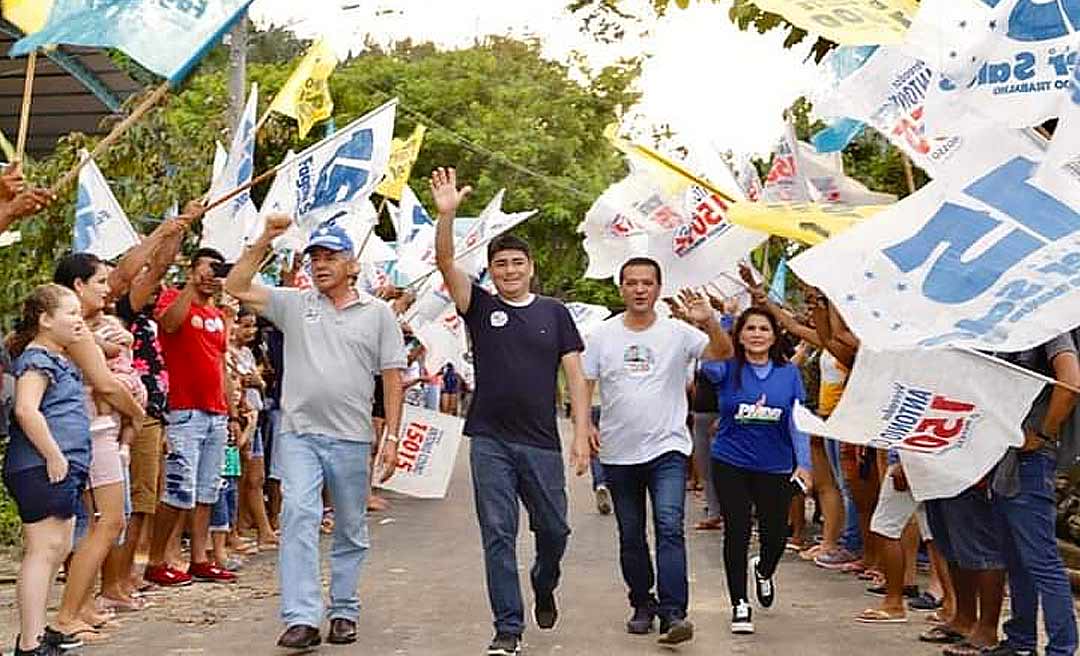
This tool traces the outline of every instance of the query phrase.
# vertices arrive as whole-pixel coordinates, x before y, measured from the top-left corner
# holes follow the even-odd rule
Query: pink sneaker
[[[859,558],[842,547],[841,548],[818,554],[814,559],[814,563],[820,567],[831,570],[836,570],[849,571],[847,568],[859,562]]]

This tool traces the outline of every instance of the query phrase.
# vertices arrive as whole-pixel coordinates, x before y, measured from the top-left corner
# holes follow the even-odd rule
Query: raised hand
[[[755,280],[753,272],[746,262],[739,262],[739,275],[742,280],[751,291],[761,286],[761,284]]]
[[[439,217],[453,218],[459,206],[472,191],[472,187],[468,186],[458,189],[457,185],[456,170],[452,168],[445,168],[439,167],[432,172],[430,185],[436,208]]]
[[[701,293],[691,289],[684,289],[679,292],[679,297],[681,302],[686,309],[686,314],[690,322],[696,325],[704,325],[714,317],[714,311],[707,298]]]
[[[265,241],[269,242],[285,234],[292,224],[292,218],[285,214],[278,213],[267,216],[264,232],[262,237]]]

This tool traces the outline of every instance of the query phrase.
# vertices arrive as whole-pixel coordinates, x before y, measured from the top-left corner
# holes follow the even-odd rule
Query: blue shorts
[[[17,507],[21,521],[25,524],[32,524],[50,517],[69,519],[73,517],[82,504],[81,496],[86,487],[89,471],[76,467],[69,467],[68,476],[56,484],[50,483],[46,466],[38,466],[12,473],[4,472],[3,481]]]
[[[998,530],[992,504],[984,489],[973,487],[952,498],[929,500],[925,504],[930,531],[934,538],[935,545],[945,560],[967,570],[1005,570],[1002,539]]]
[[[162,502],[177,509],[186,510],[194,508],[196,504],[213,505],[219,499],[225,446],[227,441],[227,416],[196,410],[173,410],[167,414],[166,439],[168,451],[165,462],[164,487]]]
[[[238,511],[238,497],[239,477],[231,476],[223,476],[221,493],[212,510],[211,519],[209,530],[213,532],[228,532],[236,523]]]

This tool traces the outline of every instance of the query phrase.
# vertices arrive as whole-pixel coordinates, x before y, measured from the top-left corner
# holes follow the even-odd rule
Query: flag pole
[[[911,160],[906,153],[901,152],[901,158],[904,170],[906,181],[910,194],[914,194],[917,190],[916,188]]]
[[[50,190],[53,194],[57,194],[74,181],[82,167],[88,162],[97,158],[105,152],[136,122],[164,97],[170,89],[169,84],[167,80],[157,87],[150,96],[141,102],[130,114],[114,127],[108,135],[98,143],[88,157],[77,162]]]
[[[24,157],[29,124],[37,57],[37,51],[35,50],[29,54],[25,71],[24,87],[19,127],[17,138],[15,155],[13,165],[21,162]]]

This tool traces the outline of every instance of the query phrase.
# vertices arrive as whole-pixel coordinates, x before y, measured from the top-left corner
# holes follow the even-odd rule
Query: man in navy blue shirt
[[[471,439],[470,458],[477,515],[483,542],[487,584],[496,634],[486,653],[490,656],[514,656],[520,653],[520,641],[524,626],[524,613],[517,568],[516,549],[520,500],[525,506],[536,542],[536,560],[529,573],[535,597],[534,616],[539,628],[552,628],[558,618],[554,594],[570,530],[566,520],[567,502],[563,464],[556,422],[556,380],[559,367],[563,368],[570,392],[575,435],[571,459],[578,476],[589,468],[589,398],[580,357],[584,347],[569,311],[557,300],[532,294],[529,290],[534,268],[528,244],[515,236],[500,235],[488,245],[488,268],[498,294],[492,295],[477,285],[455,264],[453,224],[457,208],[472,189],[457,189],[456,174],[453,168],[433,171],[431,185],[438,213],[436,228],[436,263],[472,338],[475,370],[475,396],[469,410],[464,431]]]

